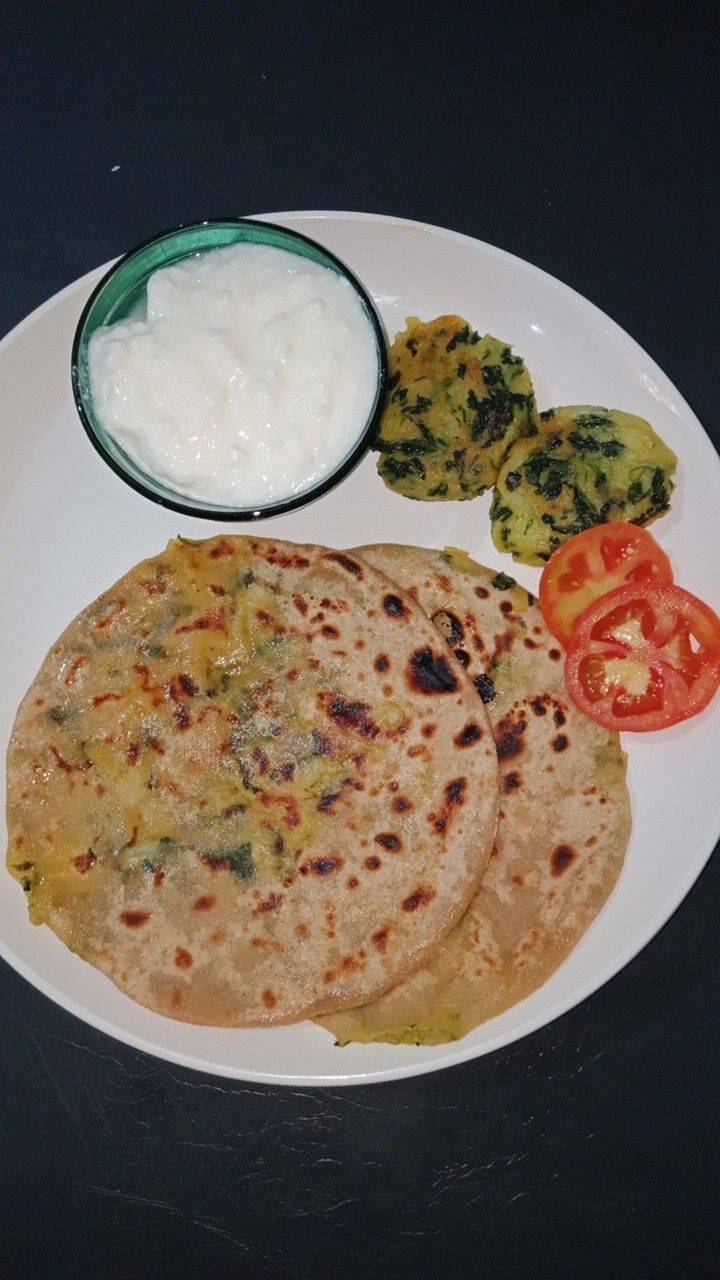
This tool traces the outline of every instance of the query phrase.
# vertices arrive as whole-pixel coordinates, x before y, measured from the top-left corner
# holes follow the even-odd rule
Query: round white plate
[[[626,735],[634,828],[624,871],[611,899],[572,955],[539,991],[455,1044],[429,1048],[381,1045],[337,1047],[328,1033],[309,1023],[269,1030],[229,1030],[189,1026],[152,1014],[119,992],[105,977],[69,952],[48,929],[29,924],[22,890],[0,871],[0,954],[40,990],[95,1027],[162,1058],[223,1076],[296,1085],[370,1082],[421,1073],[476,1057],[543,1026],[597,989],[631,959],[668,919],[698,876],[720,832],[720,798],[716,762],[720,753],[720,720],[716,705],[686,725],[652,735]],[[542,271],[493,247],[447,230],[380,216],[345,213],[302,212],[266,216],[316,238],[348,263],[374,295],[391,339],[411,313],[426,318],[454,312],[512,344],[527,359],[541,408],[578,402],[616,407],[647,417],[680,458],[672,512],[654,527],[684,586],[719,608],[720,466],[709,440],[676,389],[636,343],[590,303]],[[173,534],[216,535],[218,526],[164,511],[125,487],[90,448],[75,413],[70,388],[70,349],[77,318],[104,267],[79,280],[36,311],[0,344],[0,405],[4,458],[0,479],[0,589],[4,624],[0,632],[0,736],[7,743],[17,705],[51,644],[74,615],[135,563],[160,551]],[[499,555],[490,541],[488,498],[465,503],[415,504],[389,492],[377,477],[372,455],[338,489],[305,510],[255,526],[269,535],[342,547],[369,541],[461,546],[482,562],[510,572],[533,591],[539,574]]]

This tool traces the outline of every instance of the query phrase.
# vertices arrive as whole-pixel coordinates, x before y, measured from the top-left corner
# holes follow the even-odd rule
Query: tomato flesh
[[[720,620],[710,607],[676,585],[649,585],[629,583],[596,600],[577,620],[566,657],[565,676],[569,694],[582,712],[609,729],[645,731],[666,727],[698,713],[708,704],[720,684]]]
[[[597,599],[625,583],[650,584],[670,584],[673,580],[672,569],[668,558],[648,530],[625,522],[614,522],[590,528],[571,538],[556,549],[544,568],[540,584],[540,606],[549,629],[566,648],[569,644],[575,623],[581,614]]]

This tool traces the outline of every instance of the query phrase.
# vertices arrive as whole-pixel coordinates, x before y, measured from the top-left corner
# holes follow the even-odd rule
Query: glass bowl
[[[91,442],[108,466],[134,490],[162,506],[192,516],[214,520],[246,521],[278,515],[300,508],[328,492],[351,472],[367,451],[382,411],[387,379],[387,357],[384,333],[376,308],[362,284],[340,260],[318,243],[298,233],[270,223],[244,218],[209,220],[160,233],[126,254],[106,273],[92,293],[80,317],[73,342],[71,365],[72,390],[79,417]],[[124,319],[144,300],[147,281],[156,270],[211,249],[230,246],[240,243],[265,245],[287,251],[321,265],[344,277],[354,290],[371,325],[376,345],[377,381],[371,409],[366,422],[347,454],[331,469],[306,488],[289,496],[248,507],[237,507],[193,497],[176,490],[140,467],[104,427],[94,409],[88,362],[89,341],[97,329]]]

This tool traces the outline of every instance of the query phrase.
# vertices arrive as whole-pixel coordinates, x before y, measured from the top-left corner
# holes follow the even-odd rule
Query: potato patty
[[[525,364],[505,343],[489,335],[481,337],[467,321],[457,316],[442,316],[425,324],[413,316],[390,347],[388,399],[374,447],[380,451],[378,470],[386,485],[405,496],[421,500],[471,499],[493,485],[507,450],[515,440],[538,429],[533,387]]]
[[[493,541],[499,550],[512,553],[514,559],[530,564],[543,564],[560,543],[589,527],[615,519],[645,525],[668,511],[677,459],[645,420],[622,411],[590,406],[572,406],[552,409],[541,414],[541,435],[517,441],[511,448],[498,475],[490,512]]]

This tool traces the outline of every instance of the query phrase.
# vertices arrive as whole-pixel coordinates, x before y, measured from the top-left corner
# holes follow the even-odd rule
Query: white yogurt
[[[305,491],[345,458],[366,424],[376,390],[378,361],[374,330],[355,291],[344,277],[297,255],[271,247],[243,244],[209,251],[153,273],[147,284],[147,318],[124,321],[95,331],[88,348],[93,405],[102,424],[141,468],[172,488],[200,500],[240,507],[266,504]]]

